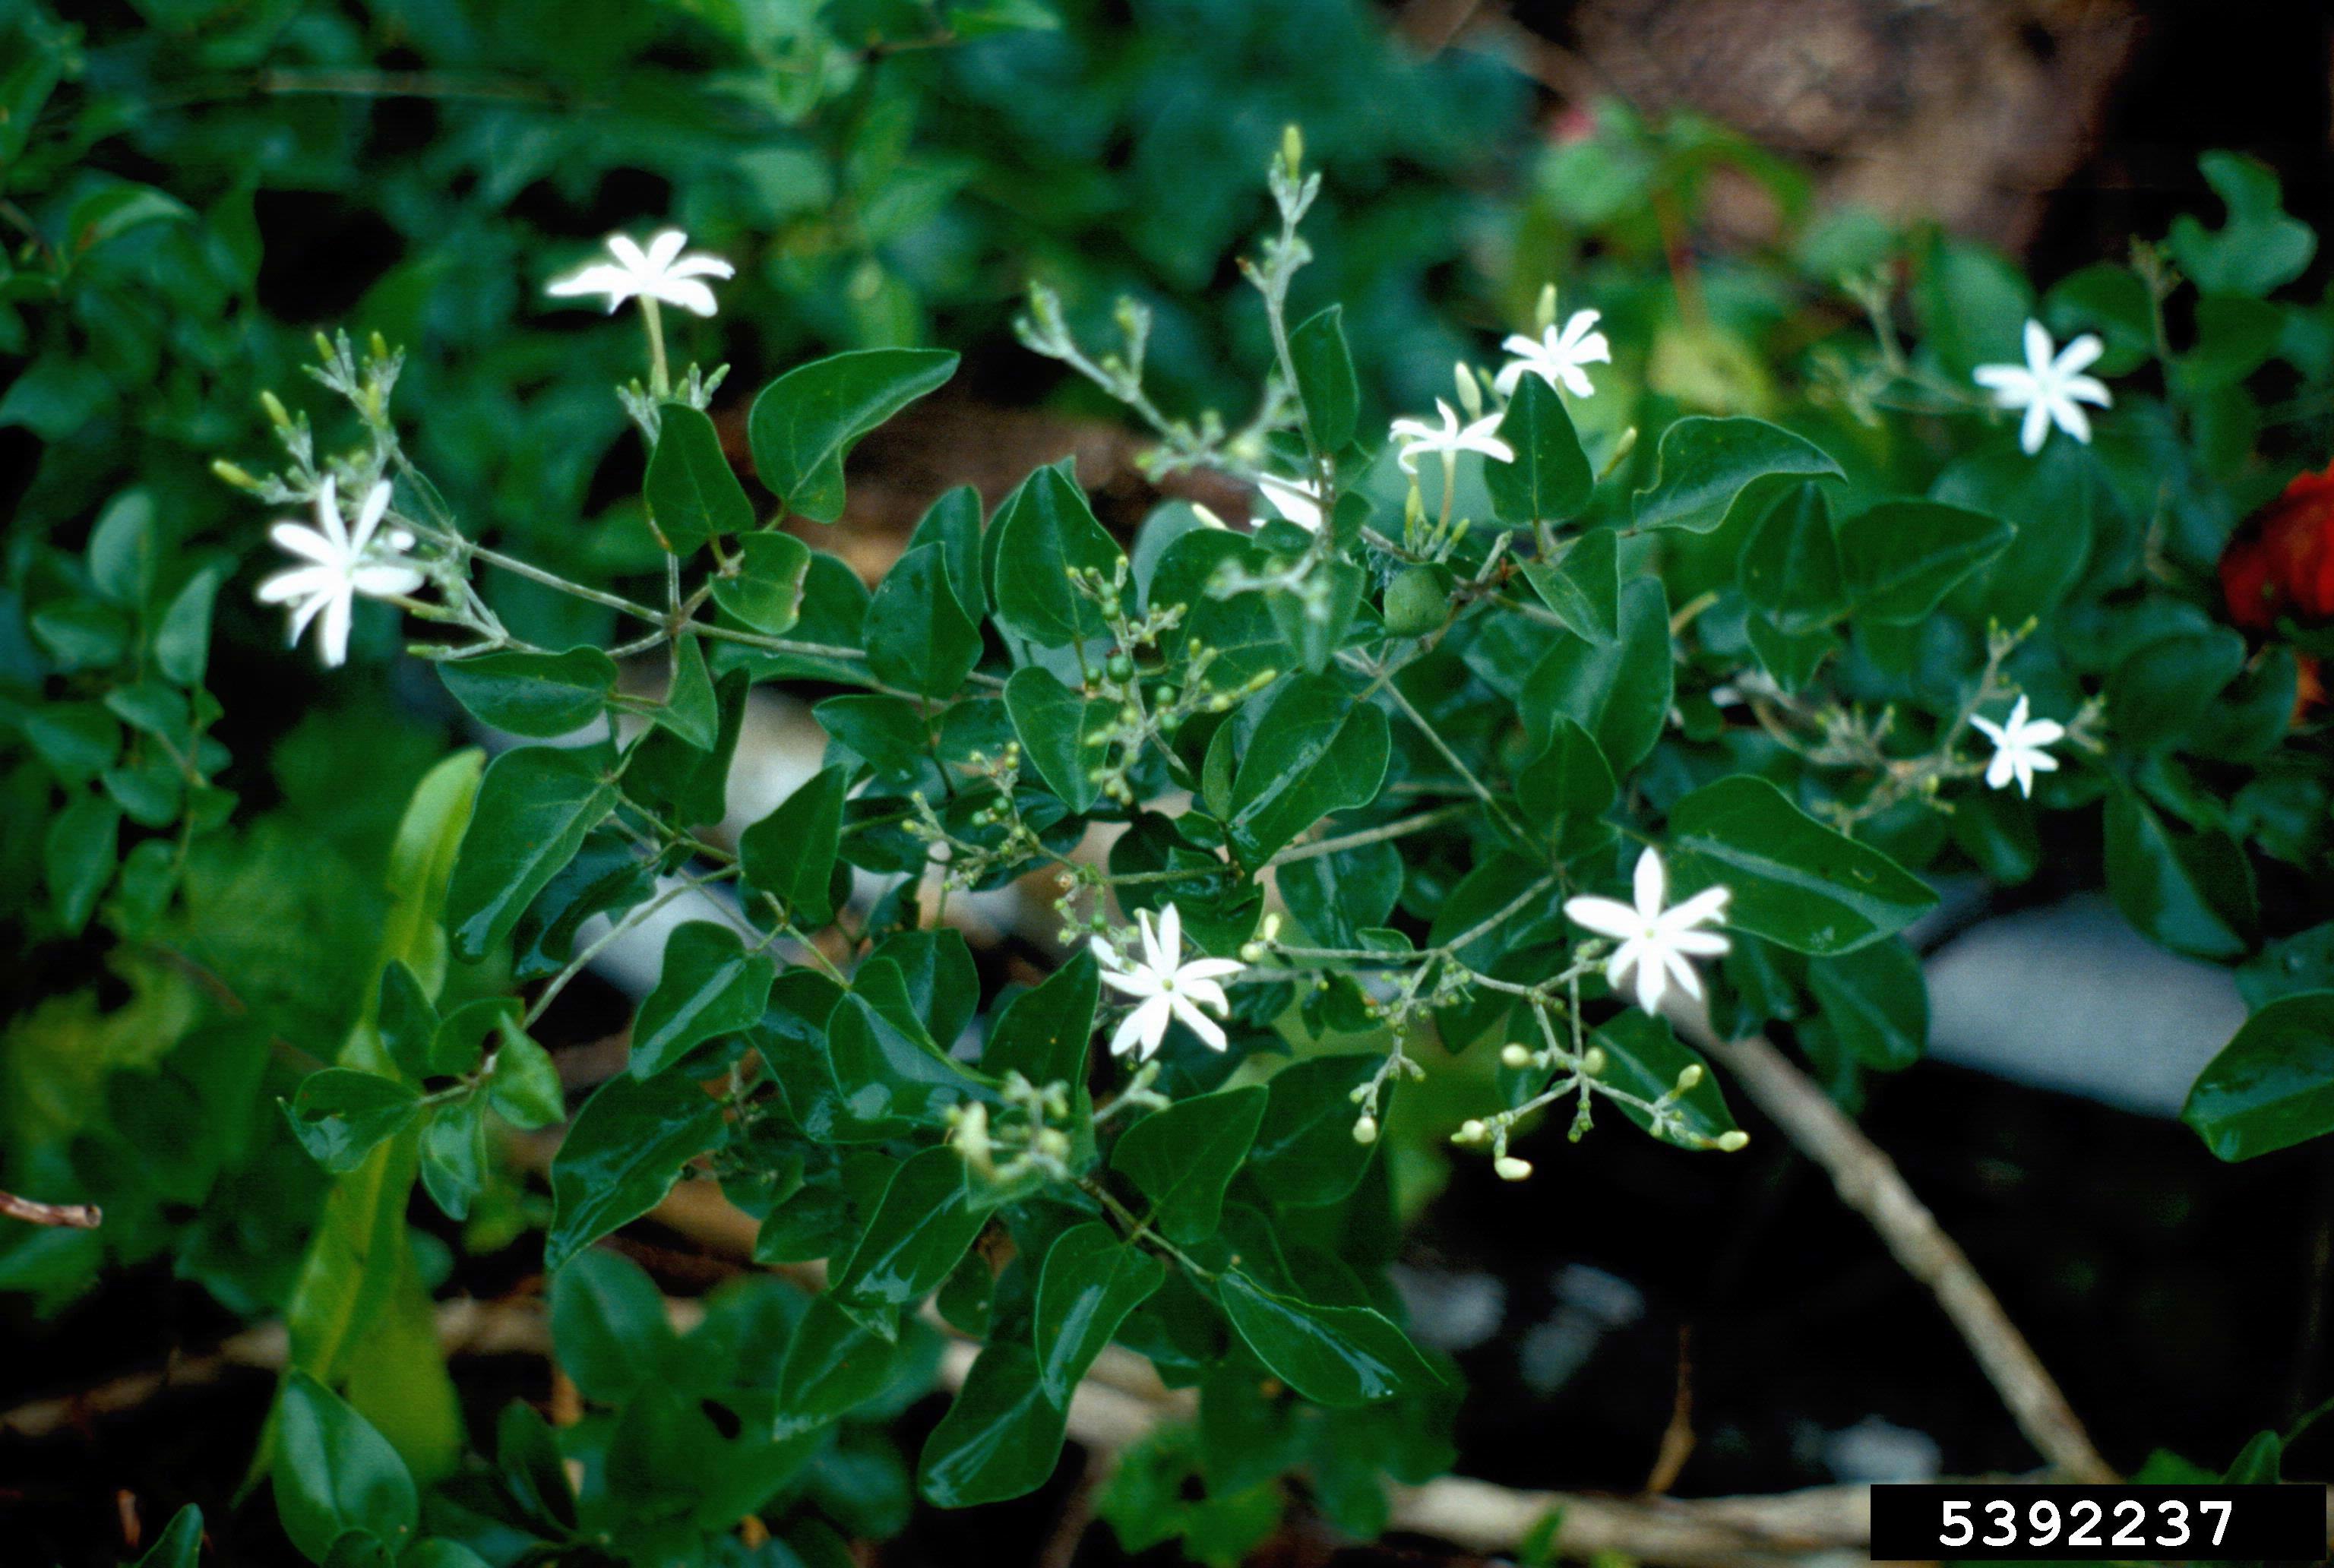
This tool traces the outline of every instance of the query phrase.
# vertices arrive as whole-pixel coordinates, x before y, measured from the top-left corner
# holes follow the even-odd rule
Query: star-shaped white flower
[[[734,275],[734,267],[728,261],[707,253],[682,255],[688,238],[680,229],[667,229],[652,236],[645,251],[626,235],[612,235],[606,243],[615,263],[593,263],[548,284],[545,292],[559,298],[604,293],[611,314],[630,298],[643,297],[670,303],[706,318],[716,314],[717,305],[711,289],[699,279],[709,277],[727,279]]]
[[[1091,949],[1103,967],[1102,981],[1139,1002],[1114,1034],[1109,1051],[1118,1056],[1135,1049],[1138,1060],[1147,1060],[1158,1051],[1172,1021],[1181,1021],[1214,1051],[1227,1049],[1226,1033],[1201,1009],[1204,1005],[1223,1015],[1230,1005],[1219,981],[1241,972],[1246,966],[1235,960],[1203,957],[1182,962],[1180,913],[1172,902],[1162,910],[1155,930],[1148,911],[1137,911],[1143,957],[1132,963],[1099,936],[1090,939]]]
[[[1607,980],[1618,992],[1625,977],[1634,970],[1635,999],[1644,1011],[1654,1013],[1673,979],[1688,996],[1699,998],[1704,993],[1688,957],[1722,956],[1731,948],[1727,938],[1695,928],[1719,921],[1731,895],[1723,885],[1709,888],[1672,908],[1664,909],[1666,876],[1658,851],[1648,846],[1634,869],[1635,905],[1600,897],[1579,896],[1567,900],[1564,911],[1572,920],[1591,930],[1620,940],[1605,967]]]
[[[2034,774],[2059,770],[2061,763],[2044,748],[2065,736],[2064,726],[2051,719],[2030,719],[2029,699],[2021,694],[2006,722],[2000,726],[1972,715],[1972,722],[1992,740],[1995,749],[1984,778],[1992,789],[2003,789],[2015,778],[2022,796],[2030,797]]]
[[[1323,517],[1323,498],[1317,484],[1281,479],[1268,475],[1258,478],[1259,488],[1281,517],[1310,532],[1317,532]]]
[[[1501,396],[1511,396],[1525,374],[1536,374],[1553,387],[1560,385],[1583,399],[1593,395],[1594,388],[1584,368],[1590,363],[1611,363],[1610,345],[1605,335],[1594,330],[1601,313],[1594,309],[1574,312],[1560,330],[1551,322],[1538,340],[1523,334],[1513,334],[1504,341],[1503,349],[1515,357],[1499,370],[1493,385]]]
[[[2088,333],[2077,337],[2061,351],[2055,350],[2050,333],[2039,322],[2030,319],[2023,329],[2027,364],[1990,364],[1975,368],[1972,379],[1992,390],[1998,407],[2026,410],[2021,431],[2021,447],[2030,456],[2040,450],[2052,424],[2086,445],[2091,435],[2090,420],[2080,406],[2085,401],[2102,408],[2111,405],[2111,395],[2100,381],[2081,372],[2100,357],[2104,347],[2098,336]]]
[[[412,535],[394,529],[376,544],[374,537],[391,498],[391,486],[378,481],[364,496],[352,526],[342,523],[333,479],[326,477],[315,495],[316,527],[287,520],[274,524],[269,534],[276,544],[304,563],[271,575],[257,587],[257,597],[264,602],[293,605],[289,643],[296,644],[304,630],[321,615],[318,650],[325,667],[345,663],[355,596],[383,598],[410,593],[422,585],[425,574],[400,553],[412,547]]]
[[[1494,413],[1462,426],[1454,409],[1439,398],[1435,402],[1442,422],[1439,428],[1420,418],[1405,418],[1393,421],[1390,438],[1404,443],[1398,457],[1403,472],[1414,474],[1420,453],[1441,453],[1448,465],[1462,451],[1472,450],[1500,463],[1514,461],[1513,449],[1495,435],[1501,416]]]

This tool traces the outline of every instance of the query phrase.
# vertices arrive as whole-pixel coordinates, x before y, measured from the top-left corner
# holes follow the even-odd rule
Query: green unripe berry
[[[1388,633],[1400,637],[1422,637],[1440,628],[1447,618],[1452,578],[1449,571],[1438,564],[1413,564],[1397,575],[1384,594],[1384,619]]]

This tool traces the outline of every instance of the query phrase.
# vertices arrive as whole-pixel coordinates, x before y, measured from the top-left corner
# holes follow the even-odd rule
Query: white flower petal
[[[1180,998],[1175,998],[1171,1003],[1175,1017],[1181,1021],[1210,1048],[1220,1052],[1228,1048],[1228,1037],[1222,1029],[1196,1007]]]
[[[1622,938],[1634,938],[1643,931],[1644,922],[1633,907],[1610,899],[1589,895],[1572,897],[1564,906],[1564,913],[1576,923],[1599,934]]]
[[[1641,853],[1634,871],[1633,882],[1635,909],[1640,918],[1649,924],[1658,919],[1664,905],[1666,881],[1665,873],[1657,851],[1648,845]]]

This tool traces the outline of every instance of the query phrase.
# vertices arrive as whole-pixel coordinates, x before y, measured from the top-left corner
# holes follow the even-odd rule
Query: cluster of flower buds
[[[972,1176],[992,1187],[1008,1187],[1033,1177],[1052,1180],[1068,1179],[1072,1140],[1063,1127],[1073,1112],[1068,1084],[1057,1081],[1039,1087],[1017,1072],[1008,1072],[998,1090],[1003,1104],[993,1118],[987,1103],[974,1101],[948,1108],[949,1142],[959,1150]]]

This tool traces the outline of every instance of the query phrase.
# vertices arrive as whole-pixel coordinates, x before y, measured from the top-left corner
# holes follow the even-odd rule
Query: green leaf
[[[831,1286],[839,1302],[861,1311],[904,1311],[935,1290],[957,1265],[983,1227],[986,1216],[972,1209],[965,1198],[963,1159],[953,1148],[927,1149],[905,1161],[895,1172],[863,1236]]]
[[[836,1006],[827,1024],[829,1051],[838,1082],[845,1087],[845,1108],[865,1137],[902,1137],[940,1123],[948,1109],[970,1098],[974,1082],[937,1047],[911,1005],[897,965],[884,959],[872,958],[863,963],[853,990]]]
[[[1930,499],[1992,515],[2011,523],[2016,533],[2009,545],[1956,591],[1951,605],[1981,622],[1988,615],[2011,628],[2052,611],[2080,579],[2093,554],[2096,460],[2083,444],[2053,440],[2033,457],[2002,447],[1970,454],[1945,469],[1930,486]]]
[[[1365,805],[1375,798],[1390,754],[1390,736],[1384,713],[1371,703],[1357,702],[1344,682],[1325,674],[1293,677],[1277,692],[1258,719],[1234,779],[1226,826],[1234,851],[1245,865],[1256,869],[1327,813]]]
[[[1027,1346],[1000,1341],[983,1347],[953,1402],[927,1440],[919,1464],[920,1494],[937,1506],[954,1508],[1005,1500],[1033,1491],[1049,1478],[1058,1460],[1066,1431],[1066,1408],[1049,1400],[1041,1385],[1035,1356]]]
[[[550,1322],[557,1363],[586,1398],[603,1404],[620,1403],[647,1380],[659,1377],[659,1367],[675,1339],[659,1288],[637,1263],[614,1252],[593,1249],[581,1253],[552,1277],[550,1296]]]
[[[467,711],[490,727],[534,738],[555,738],[575,731],[600,717],[615,688],[619,674],[613,661],[596,647],[579,646],[556,654],[498,651],[464,659],[439,661],[436,667],[441,681]]]
[[[1286,590],[1266,590],[1259,595],[1287,646],[1296,652],[1298,665],[1314,674],[1322,672],[1349,633],[1368,583],[1368,573],[1355,563],[1333,556],[1315,566],[1314,584],[1321,591],[1316,599]],[[1211,682],[1223,678],[1211,669]]]
[[[910,550],[933,544],[940,550],[950,584],[968,616],[977,622],[988,612],[989,603],[982,580],[982,504],[979,491],[969,485],[961,485],[941,495],[920,519],[908,542]]]
[[[579,1110],[550,1166],[554,1213],[545,1249],[545,1269],[554,1272],[592,1243],[651,1209],[667,1195],[688,1161],[719,1146],[727,1136],[722,1105],[685,1078],[666,1075],[641,1080],[622,1075],[604,1083]]]
[[[755,525],[754,507],[724,454],[717,429],[708,414],[682,404],[667,402],[660,409],[660,434],[647,467],[642,494],[650,523],[664,549],[686,557],[717,536],[747,534]]]
[[[842,768],[830,766],[807,780],[766,817],[748,827],[739,835],[738,847],[744,878],[750,886],[776,897],[793,919],[812,928],[826,924],[834,916],[829,891],[839,849],[842,814],[850,775]]]
[[[880,1332],[844,1310],[831,1295],[815,1297],[796,1326],[777,1374],[776,1436],[781,1439],[818,1427],[872,1400],[894,1380],[904,1358],[904,1342],[895,1332]]]
[[[629,1070],[635,1078],[647,1078],[678,1063],[694,1046],[717,1036],[741,1033],[759,1022],[778,969],[775,961],[767,952],[747,952],[739,933],[727,922],[698,920],[678,926],[667,941],[658,984],[642,1002],[633,1024]]]
[[[805,544],[788,534],[755,531],[738,539],[738,555],[711,579],[711,592],[719,608],[753,630],[775,637],[794,630],[799,617],[813,553]]]
[[[1821,629],[1797,634],[1783,631],[1762,615],[1752,614],[1744,622],[1751,649],[1760,666],[1786,691],[1797,691],[1811,678],[1826,659],[1844,646],[1834,633]]]
[[[1249,1167],[1278,1206],[1315,1207],[1341,1201],[1357,1187],[1376,1147],[1355,1141],[1352,1131],[1359,1112],[1351,1092],[1374,1076],[1384,1061],[1382,1052],[1366,1052],[1311,1057],[1285,1067],[1268,1083],[1268,1100],[1249,1156]],[[1381,1120],[1387,1112],[1394,1086],[1392,1079],[1381,1089]]]
[[[2207,230],[2194,216],[2184,214],[2173,220],[2166,244],[2181,270],[2206,294],[2266,295],[2302,274],[2316,251],[2316,237],[2308,225],[2282,211],[2280,178],[2269,166],[2252,158],[2230,151],[2210,151],[2198,159],[2206,180],[2227,207],[2227,222],[2217,231]]]
[[[999,623],[1039,648],[1062,648],[1104,636],[1108,627],[1096,602],[1072,586],[1067,573],[1094,572],[1109,583],[1125,557],[1095,517],[1066,463],[1037,468],[1005,502],[984,543],[994,543],[985,565]]]
[[[1745,599],[1786,633],[1803,633],[1827,624],[1846,611],[1847,602],[1839,550],[1825,489],[1811,481],[1786,487],[1745,538],[1739,562],[1739,579]]]
[[[1521,380],[1501,418],[1498,434],[1515,452],[1513,462],[1485,464],[1484,480],[1498,518],[1520,528],[1537,522],[1561,523],[1577,515],[1587,505],[1595,487],[1595,476],[1558,391],[1540,377],[1528,374]]]
[[[2216,1157],[2228,1162],[2251,1159],[2334,1132],[2334,991],[2309,991],[2285,996],[2254,1013],[2202,1073],[2189,1092],[2181,1115]]]
[[[952,697],[979,659],[983,647],[979,629],[959,601],[940,545],[922,545],[905,552],[876,589],[864,624],[870,672],[886,684],[930,697]]]
[[[1927,618],[1951,590],[2008,547],[2016,531],[1999,518],[1923,499],[1883,502],[1837,525],[1840,564],[1856,613],[1866,620],[1906,625]]]
[[[1249,1154],[1265,1114],[1269,1095],[1266,1087],[1251,1085],[1187,1098],[1146,1116],[1121,1135],[1111,1153],[1111,1169],[1130,1181],[1151,1204],[1149,1221],[1172,1242],[1193,1245],[1213,1235],[1220,1227],[1224,1193]],[[1345,1125],[1346,1142],[1351,1143],[1352,1111],[1349,1103]]]
[[[1817,1002],[1842,1044],[1866,1067],[1894,1072],[1917,1061],[1926,1047],[1929,1022],[1928,995],[1919,960],[1903,942],[1876,942],[1852,954],[1815,959],[1808,964],[1808,979]]]
[[[653,714],[653,721],[696,752],[711,752],[720,741],[721,717],[719,703],[698,636],[685,633],[671,641],[671,672],[665,700]]]
[[[506,1024],[514,1024],[522,1012],[517,997],[492,996],[472,1000],[443,1017],[431,1032],[426,1050],[417,1058],[417,1077],[466,1076],[475,1072],[480,1063],[485,1038]]]
[[[1573,634],[1599,644],[1611,644],[1619,637],[1619,602],[1618,533],[1600,528],[1575,538],[1553,561],[1526,560],[1519,566],[1537,596]]]
[[[1089,775],[1106,758],[1107,747],[1087,744],[1085,736],[1099,732],[1114,715],[1116,706],[1106,699],[1085,697],[1043,668],[1032,665],[1017,671],[1008,679],[1003,697],[1018,738],[1039,777],[1075,813],[1088,811],[1099,797],[1099,784]]]
[[[506,1026],[490,1068],[486,1086],[491,1109],[517,1129],[530,1130],[556,1123],[565,1118],[564,1089],[555,1065],[543,1047],[516,1027]]]
[[[472,1204],[487,1186],[488,1159],[483,1100],[473,1091],[437,1105],[430,1112],[420,1139],[420,1178],[431,1198],[448,1217],[459,1221],[468,1217]]]
[[[1322,1306],[1265,1289],[1237,1267],[1218,1278],[1222,1305],[1236,1332],[1268,1369],[1303,1397],[1331,1409],[1353,1409],[1409,1390],[1437,1386],[1443,1380],[1398,1327],[1376,1311],[1358,1306]]]
[[[376,1147],[410,1125],[420,1113],[420,1092],[407,1084],[371,1073],[336,1067],[320,1070],[304,1078],[285,1110],[294,1134],[310,1156],[336,1176],[354,1170]]]
[[[226,565],[213,565],[198,572],[183,586],[166,609],[154,638],[153,649],[157,665],[165,678],[189,688],[202,683],[206,671],[216,595],[230,572]]]
[[[499,1478],[532,1520],[539,1521],[556,1531],[571,1530],[576,1522],[575,1499],[551,1429],[533,1407],[517,1399],[505,1406],[497,1423],[495,1462]]]
[[[1673,1094],[1679,1076],[1691,1066],[1702,1069],[1696,1086],[1672,1101],[1683,1128],[1656,1135],[1681,1149],[1705,1150],[1736,1125],[1725,1102],[1722,1088],[1700,1055],[1678,1041],[1666,1019],[1630,1007],[1596,1029],[1596,1037],[1609,1059],[1603,1082],[1647,1101]],[[1654,1131],[1651,1114],[1637,1105],[1617,1101],[1624,1115],[1643,1130]]]
[[[1757,481],[1779,476],[1842,478],[1840,467],[1822,450],[1796,434],[1757,418],[1691,416],[1674,421],[1662,436],[1654,484],[1635,495],[1635,524],[1640,530],[1672,528],[1698,534],[1712,532],[1725,521],[1739,497]]]
[[[1033,1084],[1082,1083],[1099,992],[1099,967],[1089,950],[1079,947],[1057,970],[1036,986],[1017,996],[996,1019],[984,1044],[979,1063],[984,1072],[1001,1079],[1007,1072],[1018,1071]]]
[[[1336,452],[1353,439],[1359,410],[1358,381],[1342,326],[1342,306],[1333,304],[1304,320],[1289,333],[1289,351],[1312,438],[1325,454]]]
[[[2224,626],[2177,632],[2145,643],[2126,655],[2108,675],[2106,690],[2110,732],[2122,747],[2136,754],[2161,751],[2179,746],[2197,731],[2219,697],[2243,668],[2247,652],[2244,636]]]
[[[2177,835],[2135,793],[2125,787],[2108,796],[2104,822],[2107,885],[2111,899],[2134,928],[2171,949],[2201,958],[2226,960],[2246,953],[2256,917],[2252,873],[2242,848],[2225,832],[2209,830]]]
[[[1073,1390],[1129,1313],[1158,1290],[1166,1276],[1163,1264],[1120,1238],[1105,1225],[1091,1220],[1066,1230],[1045,1254],[1036,1301],[1033,1326],[1043,1389],[1050,1402],[1066,1409]]]
[[[140,1558],[135,1568],[197,1568],[203,1531],[203,1514],[198,1505],[188,1504],[179,1508],[151,1546]]]
[[[931,763],[933,743],[930,726],[915,702],[902,697],[870,693],[834,697],[816,704],[812,715],[834,742],[867,763],[878,775],[891,782],[912,782],[921,778]]]
[[[457,956],[474,963],[505,944],[529,902],[577,852],[585,836],[614,806],[618,791],[601,776],[593,753],[528,746],[502,753],[487,766],[446,894],[446,918]]]
[[[1612,770],[1592,736],[1574,720],[1558,717],[1548,747],[1516,775],[1517,803],[1529,827],[1545,839],[1558,860],[1589,852],[1611,835],[1600,819],[1617,799],[1618,787]]]
[[[1667,600],[1660,578],[1648,574],[1633,577],[1620,592],[1617,640],[1601,644],[1576,637],[1561,638],[1528,676],[1518,705],[1527,730],[1537,745],[1547,746],[1559,719],[1572,719],[1593,736],[1615,774],[1625,774],[1651,752],[1672,705],[1673,672]]]
[[[911,402],[937,390],[951,377],[960,360],[956,353],[931,350],[888,348],[844,352],[797,367],[769,383],[755,399],[748,418],[748,436],[758,477],[793,511],[820,523],[834,523],[842,516],[844,502],[844,462],[858,441]]]
[[[58,921],[68,935],[77,934],[85,927],[116,871],[122,811],[109,797],[78,793],[49,822],[43,843],[43,869]]]
[[[1187,611],[1170,652],[1192,639],[1218,651],[1207,672],[1210,684],[1219,689],[1235,688],[1261,673],[1287,670],[1297,659],[1262,592],[1246,592],[1221,598],[1210,595],[1209,585],[1227,562],[1235,562],[1251,572],[1263,571],[1269,556],[1246,536],[1201,525],[1177,538],[1163,550],[1150,582],[1146,602],[1153,611],[1181,603]]]
[[[141,488],[123,492],[108,504],[93,526],[85,553],[92,587],[109,601],[133,611],[142,608],[151,590],[156,568],[154,504],[150,493]]]
[[[418,1493],[409,1470],[381,1434],[345,1402],[310,1375],[296,1370],[289,1373],[276,1410],[275,1488],[278,1516],[287,1538],[312,1561],[323,1562],[336,1538],[349,1530],[364,1530],[395,1544],[412,1533],[419,1522]]]
[[[1884,854],[1816,822],[1763,778],[1737,774],[1704,786],[1680,800],[1669,817],[1669,870],[1675,901],[1712,885],[1723,884],[1731,890],[1725,923],[1799,952],[1821,956],[1849,952],[1897,932],[1937,902],[1937,894]]]

